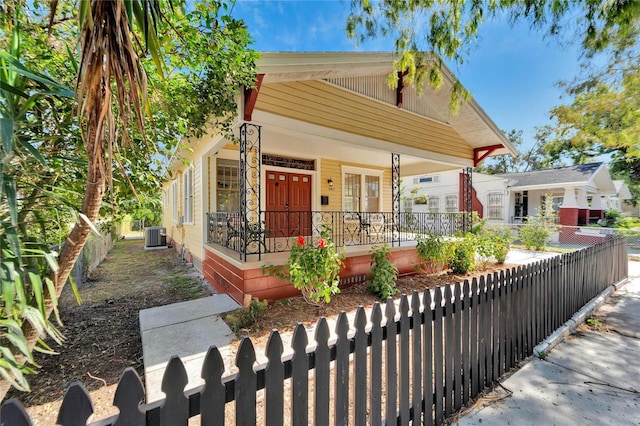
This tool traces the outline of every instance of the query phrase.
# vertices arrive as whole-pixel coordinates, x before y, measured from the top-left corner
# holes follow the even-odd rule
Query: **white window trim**
[[[341,165],[341,183],[344,188],[345,176],[347,174],[357,174],[361,176],[360,188],[365,188],[365,176],[377,176],[379,179],[379,187],[378,212],[382,211],[383,201],[383,179],[384,171],[377,169],[371,169],[351,166]],[[344,193],[341,198],[342,210],[345,211],[346,207],[345,198],[344,200]],[[360,209],[362,209],[362,205],[364,198],[361,194],[360,201]]]
[[[173,222],[176,223],[178,222],[178,184],[177,179],[172,182],[170,189],[171,187],[171,198],[172,218]]]
[[[505,208],[504,204],[505,196],[503,192],[497,191],[492,191],[487,193],[487,220],[500,220],[504,219],[504,214]],[[497,205],[492,205],[490,201],[494,195],[499,195],[502,202],[499,204],[500,210],[500,215],[497,217],[491,217],[489,213],[491,211],[491,207],[497,207]]]
[[[194,188],[193,167],[189,167],[182,173],[183,198],[182,196],[183,205],[182,203],[183,209],[182,214],[184,218],[183,224],[193,224],[194,218],[194,195],[193,197]],[[190,217],[188,217],[188,213],[190,213]]]
[[[445,202],[445,213],[454,213],[459,212],[459,203],[458,194],[448,194],[444,196]],[[455,198],[456,205],[454,211],[449,211],[448,202],[446,201],[451,198]]]

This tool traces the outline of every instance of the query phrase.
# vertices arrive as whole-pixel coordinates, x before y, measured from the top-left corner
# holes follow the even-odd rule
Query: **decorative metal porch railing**
[[[247,222],[242,219],[242,215],[238,212],[208,213],[208,243],[222,246],[241,254],[256,254],[260,257],[264,253],[286,252],[290,250],[294,239],[300,235],[314,240],[319,238],[321,230],[326,226],[331,229],[332,237],[337,246],[373,245],[386,243],[393,246],[405,242],[414,241],[424,235],[437,235],[450,236],[464,230],[465,217],[466,213],[448,213],[406,212],[397,213],[389,212],[300,211],[260,211],[260,222]]]

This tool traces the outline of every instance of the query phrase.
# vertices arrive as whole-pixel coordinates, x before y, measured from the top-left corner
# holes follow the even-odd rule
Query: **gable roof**
[[[601,162],[584,164],[558,168],[517,173],[502,174],[497,175],[509,180],[509,187],[521,189],[535,189],[575,187],[583,187],[592,191],[597,188],[601,194],[615,193],[616,191],[607,169],[605,163]]]
[[[391,91],[386,81],[388,75],[393,72],[393,63],[397,55],[391,52],[261,52],[262,57],[258,62],[258,73],[263,75],[262,85],[269,85],[311,81],[319,81],[377,101],[395,106],[395,100],[384,98],[389,95],[395,96],[395,90]],[[517,150],[504,134],[474,99],[462,103],[458,115],[453,115],[448,113],[451,88],[458,79],[443,65],[444,85],[437,91],[425,83],[422,95],[418,96],[414,87],[408,86],[403,89],[404,101],[398,110],[430,119],[451,128],[473,149],[479,149],[487,147],[499,147],[488,154],[492,156],[508,154],[516,156]]]

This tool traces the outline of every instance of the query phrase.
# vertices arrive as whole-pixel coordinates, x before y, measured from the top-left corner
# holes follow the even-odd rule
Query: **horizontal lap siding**
[[[411,114],[390,105],[385,105],[360,95],[352,93],[326,83],[315,81],[267,84],[262,87],[256,106],[257,109],[322,126],[394,143],[401,145],[469,159],[473,157],[473,150],[450,126]]]

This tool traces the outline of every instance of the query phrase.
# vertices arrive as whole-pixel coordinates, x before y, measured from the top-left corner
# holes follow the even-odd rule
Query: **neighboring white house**
[[[528,172],[493,175],[473,173],[472,180],[474,204],[472,209],[490,222],[501,223],[521,223],[524,217],[536,215],[541,207],[545,196],[552,196],[553,208],[559,215],[562,208],[571,210],[578,215],[570,220],[573,225],[585,225],[602,217],[604,211],[611,209],[621,210],[621,201],[632,197],[624,182],[612,180],[605,163],[591,163],[580,165]],[[406,210],[437,212],[448,212],[462,210],[458,201],[461,195],[460,180],[461,169],[445,172],[413,176],[406,178],[404,192]],[[425,204],[420,204],[423,198],[427,198]]]

